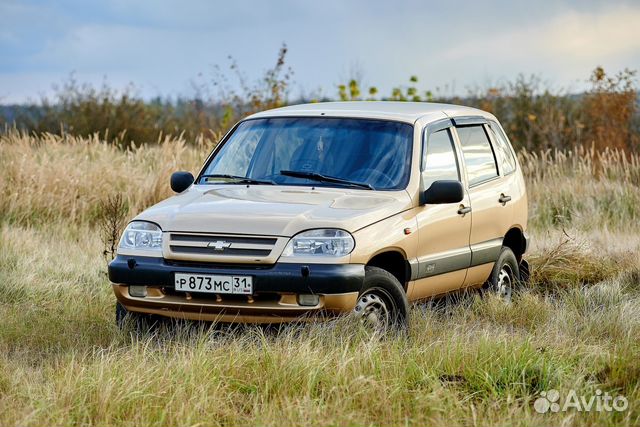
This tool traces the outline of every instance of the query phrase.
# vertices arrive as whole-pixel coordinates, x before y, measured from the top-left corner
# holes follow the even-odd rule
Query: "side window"
[[[423,166],[422,178],[424,186],[423,189],[428,189],[433,182],[439,180],[460,180],[457,162],[452,139],[449,129],[443,129],[429,135],[424,149],[422,162]]]
[[[503,175],[511,174],[516,168],[516,161],[507,139],[503,132],[498,125],[491,123],[489,126],[496,142],[496,149],[500,163]]]
[[[497,168],[494,153],[486,133],[482,125],[474,125],[472,126],[457,127],[457,132],[459,136],[470,186],[477,184],[498,176]]]

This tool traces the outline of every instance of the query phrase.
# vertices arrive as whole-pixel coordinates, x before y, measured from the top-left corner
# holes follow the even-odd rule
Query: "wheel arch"
[[[366,266],[377,267],[386,271],[393,275],[400,283],[406,291],[408,283],[411,277],[411,268],[409,263],[406,258],[405,254],[400,250],[392,248],[388,248],[377,253],[367,261]]]
[[[521,228],[517,227],[513,227],[508,230],[503,239],[503,246],[508,247],[512,250],[518,262],[520,262],[524,253],[526,252],[527,248],[527,239],[526,235]]]

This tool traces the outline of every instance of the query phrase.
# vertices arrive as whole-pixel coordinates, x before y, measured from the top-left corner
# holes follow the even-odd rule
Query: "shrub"
[[[179,98],[175,100],[157,98],[147,102],[137,95],[133,84],[118,92],[105,84],[99,88],[77,82],[73,76],[56,90],[53,100],[44,99],[40,105],[0,108],[0,125],[4,124],[5,133],[13,125],[19,130],[73,135],[86,137],[97,134],[104,140],[122,144],[155,142],[168,135],[183,136],[188,143],[200,138],[212,139],[212,135],[224,132],[238,120],[254,112],[289,104],[289,92],[293,71],[286,64],[287,46],[282,45],[275,63],[256,83],[250,84],[232,57],[227,71],[216,66],[212,81],[203,80],[195,84],[196,94],[192,99]],[[500,119],[516,148],[537,151],[547,149],[572,149],[576,147],[613,148],[636,151],[640,143],[640,119],[635,71],[626,69],[612,76],[598,66],[590,77],[591,89],[583,94],[570,94],[545,88],[538,76],[519,76],[515,81],[482,89],[470,89],[465,97],[444,96],[435,91],[418,89],[418,76],[410,76],[408,84],[393,87],[389,96],[381,95],[376,85],[364,88],[357,77],[337,86],[337,99],[344,101],[364,100],[435,101],[474,106],[493,113]],[[229,84],[229,78],[235,79],[235,84]]]

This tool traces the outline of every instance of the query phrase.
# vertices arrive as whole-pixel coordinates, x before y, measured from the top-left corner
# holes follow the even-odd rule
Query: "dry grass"
[[[527,178],[528,191],[531,198],[531,225],[540,229],[547,229],[551,227],[579,228],[585,230],[624,229],[633,225],[640,219],[640,155],[616,150],[608,150],[601,152],[585,149],[578,149],[574,151],[548,151],[540,153],[521,153],[520,160]]]
[[[195,173],[212,147],[203,143],[197,146],[187,146],[183,139],[161,140],[157,145],[136,147],[123,151],[96,138],[84,139],[70,136],[60,137],[47,134],[37,138],[15,133],[0,137],[0,181],[0,214],[8,221],[30,224],[62,219],[77,223],[94,222],[100,215],[99,208],[102,202],[114,194],[122,194],[129,212],[137,212],[171,195],[168,184],[171,173],[177,170],[189,170]]]
[[[76,223],[93,223],[101,216],[100,207],[111,196],[122,194],[127,211],[132,215],[172,194],[168,184],[171,173],[177,170],[197,171],[213,146],[203,139],[196,145],[187,145],[183,139],[163,139],[158,144],[136,147],[123,151],[96,138],[85,139],[68,136],[62,137],[46,134],[38,138],[14,132],[0,136],[0,211],[5,221],[22,224],[35,224],[62,219]],[[527,181],[530,202],[530,225],[539,231],[559,228],[584,230],[624,230],[635,225],[640,218],[640,155],[614,150],[599,152],[582,148],[576,151],[547,151],[539,153],[522,153],[520,159]]]
[[[234,331],[220,328],[177,326],[142,338],[116,329],[113,320],[113,298],[105,272],[103,248],[95,222],[104,199],[120,192],[131,214],[167,196],[169,172],[181,168],[195,171],[209,147],[190,147],[179,141],[123,152],[95,141],[12,135],[0,138],[0,216],[0,426],[80,425],[190,425],[639,425],[640,388],[640,277],[637,258],[640,234],[633,231],[635,210],[616,212],[624,194],[637,194],[637,159],[618,167],[614,152],[604,155],[586,152],[578,156],[566,153],[523,156],[532,204],[534,283],[510,305],[474,294],[433,308],[417,306],[412,311],[411,332],[406,336],[370,337],[344,318],[329,324],[287,327],[278,332],[255,328]],[[598,389],[627,397],[631,407],[624,413],[590,412],[536,414],[532,405],[540,391],[552,388],[590,396]],[[550,206],[571,208],[570,221],[554,222]],[[613,189],[617,205],[607,206],[601,199],[603,189]],[[572,192],[572,204],[565,206],[565,193]]]

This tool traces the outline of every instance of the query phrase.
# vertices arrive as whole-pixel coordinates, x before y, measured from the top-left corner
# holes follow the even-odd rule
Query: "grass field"
[[[626,158],[616,152],[598,154],[589,151],[523,154],[520,159],[527,176],[530,199],[532,284],[510,305],[472,293],[453,301],[413,307],[410,334],[403,336],[372,337],[344,318],[329,323],[287,327],[278,332],[254,328],[239,330],[178,327],[142,337],[114,327],[114,300],[106,274],[106,261],[98,228],[104,200],[120,192],[130,215],[169,195],[168,178],[172,170],[196,169],[211,147],[186,145],[176,140],[126,151],[91,140],[46,136],[36,138],[13,134],[0,137],[0,426],[82,425],[87,426],[133,425],[166,426],[253,425],[640,425],[640,370],[640,230],[640,157]],[[563,396],[571,390],[588,399],[599,391],[625,396],[630,404],[626,411],[536,413],[533,404],[543,390],[558,389]]]

